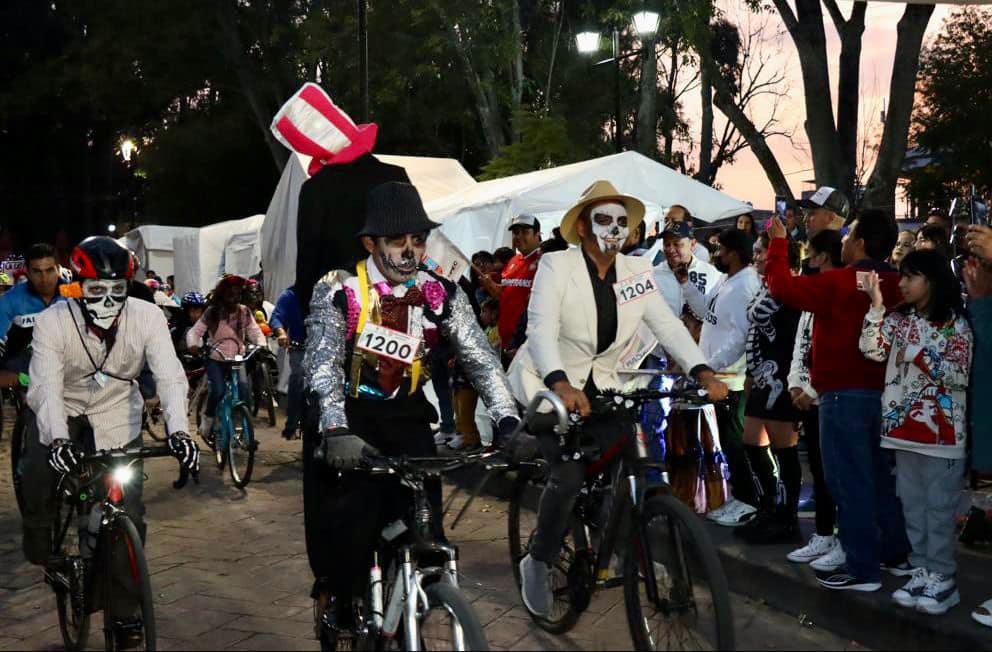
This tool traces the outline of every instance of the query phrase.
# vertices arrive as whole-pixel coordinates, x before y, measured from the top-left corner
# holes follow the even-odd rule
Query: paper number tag
[[[417,338],[401,332],[378,325],[368,323],[361,333],[356,344],[356,348],[408,364],[412,364],[419,350],[421,341]]]
[[[622,306],[657,291],[657,286],[653,276],[653,272],[647,271],[620,281],[614,285],[614,289],[618,305]]]

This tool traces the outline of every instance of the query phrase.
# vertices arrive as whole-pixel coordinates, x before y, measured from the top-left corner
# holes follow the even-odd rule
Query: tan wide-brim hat
[[[563,238],[570,244],[579,244],[580,240],[576,228],[576,221],[583,209],[590,204],[606,202],[617,202],[623,204],[627,213],[629,231],[634,233],[643,221],[645,213],[645,205],[637,198],[619,193],[609,181],[599,179],[583,192],[577,204],[566,213],[560,225],[560,230]]]

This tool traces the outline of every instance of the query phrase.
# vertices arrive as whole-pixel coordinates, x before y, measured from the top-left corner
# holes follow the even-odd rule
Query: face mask
[[[628,220],[624,205],[617,203],[608,203],[593,207],[590,214],[592,231],[602,252],[606,254],[619,252],[629,235]]]
[[[80,301],[84,309],[88,314],[95,325],[104,329],[110,328],[120,313],[127,297],[128,282],[123,280],[84,280],[82,284],[83,297]]]
[[[397,238],[377,238],[373,258],[380,270],[389,282],[393,284],[402,284],[412,280],[416,277],[418,264],[425,254],[426,246],[426,237],[420,234],[403,239]]]

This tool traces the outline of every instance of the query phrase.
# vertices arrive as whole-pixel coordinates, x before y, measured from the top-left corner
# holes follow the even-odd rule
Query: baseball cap
[[[510,230],[517,226],[523,226],[531,228],[537,231],[540,231],[540,225],[538,220],[534,215],[523,213],[512,218],[508,228]]]
[[[693,228],[686,222],[678,221],[680,222],[670,222],[665,228],[662,233],[662,237],[669,235],[677,237],[681,239],[688,238],[694,238]]]
[[[845,194],[831,187],[822,186],[810,197],[799,202],[800,206],[806,208],[825,208],[847,220],[850,214],[850,204]]]

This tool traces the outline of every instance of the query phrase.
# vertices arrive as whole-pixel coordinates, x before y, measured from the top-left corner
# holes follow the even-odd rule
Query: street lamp
[[[131,160],[132,155],[137,152],[137,148],[133,140],[128,137],[121,142],[120,149],[123,160],[129,164]]]
[[[625,59],[634,57],[644,52],[644,48],[625,53],[620,53],[620,26],[615,26],[612,31],[612,57],[596,62],[594,66],[604,65],[610,63],[614,63],[614,91],[615,97],[613,138],[616,152],[622,152],[620,117],[621,119],[620,96],[620,62]],[[655,12],[644,10],[632,16],[632,25],[639,38],[643,40],[652,37],[658,30],[660,22],[660,15]],[[600,42],[600,34],[592,31],[581,31],[576,36],[576,43],[578,51],[582,54],[588,55],[598,51]]]
[[[107,231],[112,234],[116,232],[116,225],[114,224],[109,224],[107,227]]]

